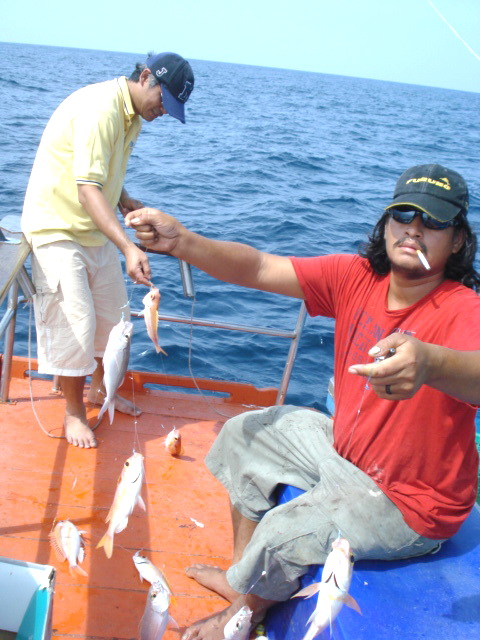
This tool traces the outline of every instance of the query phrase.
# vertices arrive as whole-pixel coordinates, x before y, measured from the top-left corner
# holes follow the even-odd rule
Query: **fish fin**
[[[85,556],[85,552],[83,546],[80,546],[78,554],[78,562],[83,562]]]
[[[50,542],[51,545],[57,558],[60,562],[64,562],[66,560],[66,556],[61,546],[61,543],[59,539],[59,531],[55,530],[49,534]]]
[[[178,624],[170,614],[168,617],[168,623],[166,624],[169,624],[177,629],[179,629],[180,628]]]
[[[168,355],[161,346],[157,344],[156,346],[155,344],[155,349],[157,354],[160,353],[164,354],[165,356],[169,356]]]
[[[115,528],[115,532],[116,534],[120,533],[125,530],[128,524],[128,516],[125,516],[123,520],[120,522],[119,522]]]
[[[141,495],[139,494],[137,498],[137,502],[136,502],[140,508],[141,508],[145,511],[147,510],[146,507],[145,503]]]
[[[110,559],[113,553],[113,537],[108,530],[98,543],[96,547],[97,548],[103,547],[105,551],[106,556]]]
[[[360,607],[356,601],[350,594],[346,594],[343,598],[343,602],[349,607],[351,608],[360,614],[362,614]]]
[[[86,571],[81,567],[77,564],[78,565],[70,566],[70,573],[72,576],[76,573],[77,573],[86,577],[88,577],[88,575]]]
[[[320,585],[323,583],[314,583],[310,585],[309,585],[298,592],[291,596],[291,598],[300,597],[304,597],[308,598],[311,597],[320,591]]]

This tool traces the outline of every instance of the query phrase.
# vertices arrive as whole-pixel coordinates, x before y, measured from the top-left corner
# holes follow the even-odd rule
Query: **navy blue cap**
[[[146,61],[146,65],[162,88],[162,99],[164,107],[168,114],[185,124],[185,104],[189,97],[194,87],[194,77],[192,69],[188,61],[174,53],[166,52],[150,56]]]

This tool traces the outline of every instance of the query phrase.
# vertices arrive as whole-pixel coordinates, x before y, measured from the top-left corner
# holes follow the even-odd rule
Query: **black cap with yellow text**
[[[404,172],[397,182],[394,193],[394,199],[384,210],[405,206],[409,206],[423,211],[436,220],[443,222],[450,221],[462,212],[466,214],[469,202],[467,185],[460,174],[439,164],[427,164],[412,167]]]

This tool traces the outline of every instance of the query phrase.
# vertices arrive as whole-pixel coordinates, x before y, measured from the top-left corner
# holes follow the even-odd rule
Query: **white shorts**
[[[120,321],[122,314],[129,320],[130,313],[123,275],[117,249],[110,241],[99,247],[85,247],[71,241],[58,241],[35,248],[32,255],[32,275],[36,290],[34,302],[37,336],[38,369],[40,373],[67,376],[89,376],[96,368],[95,357],[102,357],[106,346],[111,328]]]

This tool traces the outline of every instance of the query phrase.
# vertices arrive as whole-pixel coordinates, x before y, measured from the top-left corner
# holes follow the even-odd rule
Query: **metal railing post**
[[[288,388],[293,367],[298,349],[299,342],[305,322],[306,316],[306,307],[304,302],[302,302],[294,331],[294,336],[291,343],[286,363],[277,395],[276,401],[276,405],[283,405]]]
[[[18,283],[16,279],[9,289],[6,315],[9,317],[9,320],[5,335],[5,345],[1,379],[0,382],[0,402],[4,403],[8,401],[12,362],[14,339],[15,332],[16,314],[18,303]]]

